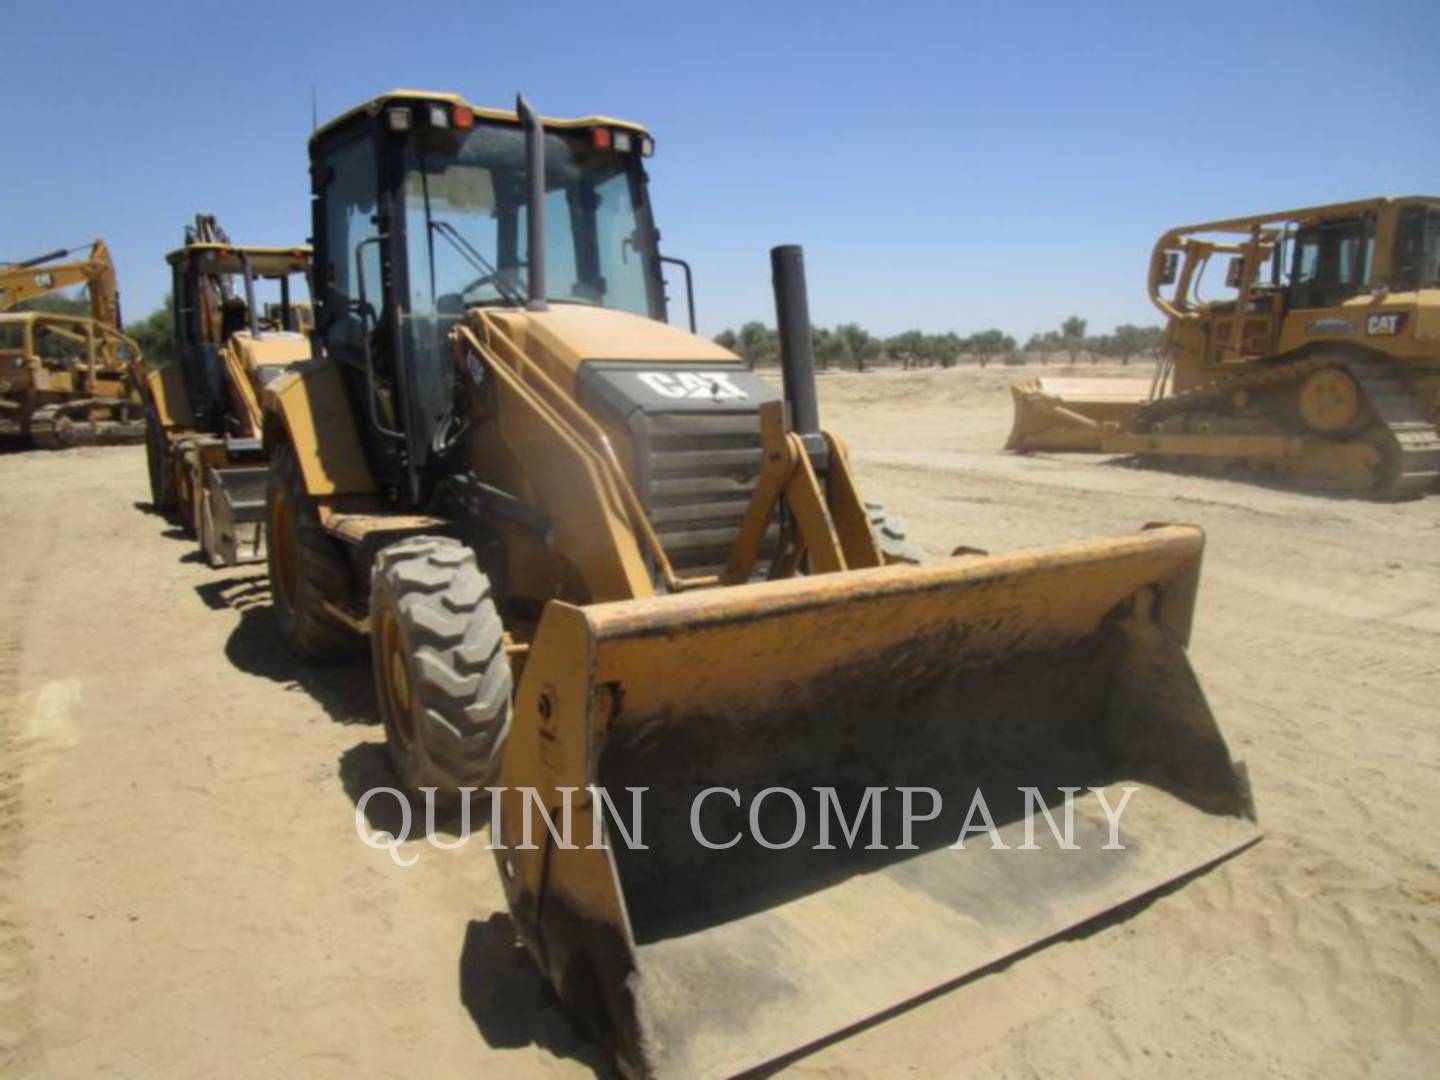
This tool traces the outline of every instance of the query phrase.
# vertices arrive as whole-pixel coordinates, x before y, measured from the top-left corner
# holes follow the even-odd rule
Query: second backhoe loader
[[[729,1076],[855,1025],[1231,855],[1257,838],[1246,773],[1230,756],[1186,657],[1204,538],[1179,526],[1015,554],[891,563],[877,544],[842,441],[819,425],[800,250],[771,253],[783,363],[783,395],[732,352],[670,325],[644,163],[654,144],[644,127],[609,119],[542,120],[521,100],[515,112],[476,108],[455,95],[392,91],[319,128],[310,142],[320,359],[296,365],[266,386],[267,549],[275,615],[290,645],[316,659],[369,642],[389,751],[401,783],[456,798],[486,783],[501,790],[490,834],[516,929],[565,1006],[603,1041],[627,1075]],[[1069,827],[1071,845],[1026,843],[1038,819]],[[600,806],[634,797],[644,815],[622,831]],[[526,824],[537,805],[557,827]],[[838,811],[855,829],[826,826]]]
[[[183,528],[197,537],[207,562],[215,568],[262,560],[266,472],[261,436],[263,387],[297,361],[310,359],[310,342],[304,324],[310,308],[295,295],[297,285],[308,289],[310,249],[233,245],[211,215],[201,215],[185,231],[185,244],[167,256],[172,271],[177,364],[143,370],[139,379],[146,405],[147,466],[153,507],[178,518]],[[263,305],[256,290],[263,284],[279,292],[276,302]]]

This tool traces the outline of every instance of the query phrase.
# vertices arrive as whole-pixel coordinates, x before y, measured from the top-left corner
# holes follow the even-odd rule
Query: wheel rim
[[[288,523],[288,499],[282,489],[273,493],[270,521],[270,545],[274,568],[274,583],[279,593],[279,598],[286,608],[291,608],[297,585],[296,559]]]
[[[407,748],[413,744],[415,734],[412,713],[412,701],[409,674],[398,622],[393,611],[386,611],[381,619],[380,652],[379,665],[387,707],[396,734],[401,744]]]

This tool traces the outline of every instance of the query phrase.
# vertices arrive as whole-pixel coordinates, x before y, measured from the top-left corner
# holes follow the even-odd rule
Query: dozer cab
[[[276,248],[232,245],[212,215],[197,215],[195,224],[186,228],[184,245],[166,257],[172,271],[177,364],[148,368],[138,378],[145,398],[147,463],[152,505],[161,512],[174,514],[186,530],[197,537],[207,562],[214,568],[264,560],[263,526],[267,472],[263,452],[261,394],[265,385],[298,361],[310,359],[310,306],[296,296],[297,288],[309,289],[310,252],[308,247]],[[267,302],[257,292],[266,287],[279,296]]]
[[[140,401],[131,376],[132,366],[142,358],[137,343],[123,333],[114,263],[104,240],[96,240],[82,257],[74,258],[82,249],[59,250],[13,264],[0,265],[0,436],[15,436],[47,449],[83,444],[138,441],[143,432]],[[23,308],[43,297],[81,284],[86,288],[92,313],[87,316]]]
[[[842,441],[819,425],[800,249],[771,252],[782,349],[783,395],[730,351],[670,324],[645,163],[655,144],[646,128],[602,117],[542,121],[521,99],[514,113],[476,107],[453,95],[393,91],[320,128],[310,140],[320,359],[297,365],[265,387],[269,471],[267,550],[275,616],[294,650],[321,659],[368,641],[389,753],[402,785],[456,800],[487,784],[498,792],[490,831],[515,927],[561,1000],[631,1075],[727,1076],[852,1026],[1217,861],[1256,839],[1251,797],[1185,657],[1204,538],[1188,526],[1006,555],[893,562],[876,540]],[[1065,791],[1087,793],[1072,809],[1086,850],[1022,850],[1030,797],[1062,818]],[[951,849],[980,791],[1009,849]],[[812,800],[823,787],[862,835],[821,844],[826,825],[776,790]],[[1095,789],[1117,807],[1131,788],[1120,850],[1107,850]],[[625,831],[602,807],[620,805]],[[550,825],[526,821],[538,804]]]
[[[1440,467],[1440,197],[1381,198],[1186,226],[1165,232],[1153,249],[1148,281],[1149,296],[1168,321],[1160,362],[1148,386],[1117,380],[1031,381],[1012,387],[1016,419],[1006,448],[1018,451],[1099,451],[1174,460],[1187,467],[1240,467],[1298,484],[1381,498],[1414,497],[1435,489]],[[1224,299],[1201,299],[1205,272],[1215,257],[1227,258]]]

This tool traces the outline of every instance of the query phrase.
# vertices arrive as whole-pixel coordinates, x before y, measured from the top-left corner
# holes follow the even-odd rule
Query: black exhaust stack
[[[823,467],[826,450],[820,427],[807,292],[802,248],[798,245],[781,245],[771,249],[772,279],[774,289],[784,398],[788,404],[790,429],[800,435],[816,467]]]
[[[544,132],[539,119],[522,95],[517,95],[517,113],[525,131],[525,143],[527,186],[527,235],[528,289],[527,310],[548,311],[547,297],[544,215],[545,187],[545,165]]]

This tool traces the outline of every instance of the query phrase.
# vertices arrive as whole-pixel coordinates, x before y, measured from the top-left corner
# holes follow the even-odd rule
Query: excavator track
[[[1383,497],[1402,498],[1423,495],[1440,481],[1440,434],[1396,365],[1374,360],[1338,360],[1332,355],[1265,366],[1146,403],[1136,413],[1137,424],[1145,429],[1171,416],[1222,406],[1242,391],[1268,390],[1288,384],[1298,385],[1311,374],[1327,367],[1342,367],[1356,380],[1378,424],[1366,433],[1384,458],[1374,493]]]
[[[30,416],[29,431],[33,444],[39,448],[58,449],[88,445],[124,444],[144,441],[145,426],[140,404],[96,398],[75,400],[41,407]],[[102,409],[107,415],[100,418],[91,414]]]

